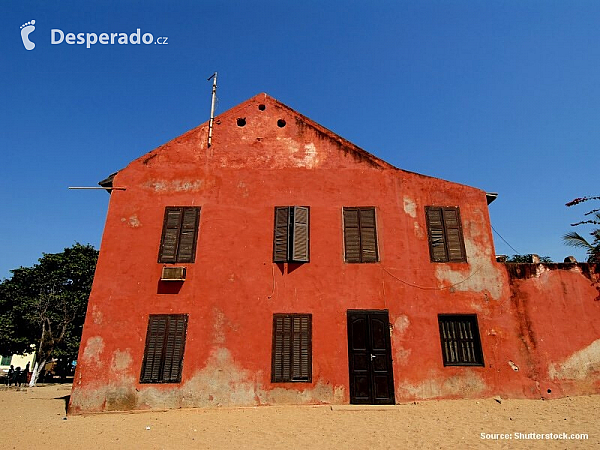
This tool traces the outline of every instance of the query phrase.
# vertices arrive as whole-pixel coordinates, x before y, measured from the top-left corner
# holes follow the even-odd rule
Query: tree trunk
[[[41,363],[36,362],[33,369],[30,382],[29,383],[29,387],[34,387],[36,384],[38,379],[41,372],[44,368],[47,360],[42,358]]]

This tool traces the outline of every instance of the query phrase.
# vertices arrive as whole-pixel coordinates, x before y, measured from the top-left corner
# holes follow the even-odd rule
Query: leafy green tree
[[[592,263],[600,263],[600,228],[596,227],[589,234],[594,238],[590,241],[577,232],[566,233],[563,238],[565,244],[571,246],[584,249],[588,256],[587,262]],[[590,218],[576,223],[571,224],[571,226],[590,225],[600,225],[600,208],[595,208],[585,213],[585,216],[589,216]],[[600,200],[600,196],[592,196],[586,197],[577,198],[566,204],[567,208],[584,202],[595,200]]]
[[[76,357],[98,255],[98,251],[91,246],[77,243],[63,252],[54,254],[43,254],[38,263],[31,267],[22,267],[12,270],[12,277],[4,280],[0,283],[0,354],[27,353],[34,346],[36,355],[30,386],[34,386],[44,365],[53,358],[74,361]]]
[[[516,254],[509,257],[506,261],[506,262],[511,263],[529,263],[531,260],[531,256],[533,255],[529,254],[523,255]],[[552,261],[550,257],[546,256],[542,256],[538,258],[540,258],[540,262],[543,263],[551,263]]]

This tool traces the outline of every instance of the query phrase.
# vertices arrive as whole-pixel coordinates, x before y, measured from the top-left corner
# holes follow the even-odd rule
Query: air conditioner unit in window
[[[161,281],[184,281],[186,278],[186,267],[170,267],[166,266],[162,268]]]

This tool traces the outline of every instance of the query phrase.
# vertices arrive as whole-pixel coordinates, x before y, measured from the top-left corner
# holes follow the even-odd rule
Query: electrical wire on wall
[[[443,290],[450,289],[465,282],[471,278],[479,272],[483,266],[480,265],[477,269],[473,271],[469,276],[458,282],[447,286],[440,287],[434,286],[436,287],[430,286],[422,286],[408,282],[408,281],[403,280],[390,272],[385,267],[381,266],[382,270],[393,278],[408,286],[416,288],[423,290],[436,290],[440,291]]]

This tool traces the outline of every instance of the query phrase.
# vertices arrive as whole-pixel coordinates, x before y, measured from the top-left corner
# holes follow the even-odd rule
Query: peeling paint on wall
[[[289,137],[277,137],[277,141],[283,144],[288,151],[289,158],[289,163],[297,167],[301,167],[311,169],[315,168],[319,163],[319,156],[316,147],[313,143],[308,143],[302,146],[300,144],[297,140]]]
[[[266,404],[319,404],[323,403],[330,404],[340,404],[345,402],[346,395],[344,386],[334,386],[321,382],[317,382],[314,387],[301,390],[280,388],[264,391]]]
[[[183,384],[156,385],[141,385],[136,388],[135,378],[124,374],[132,362],[129,350],[117,351],[113,354],[111,369],[116,376],[108,386],[93,390],[78,391],[72,399],[71,406],[74,412],[81,410],[106,410],[157,409],[191,407],[252,406],[264,404],[315,404],[320,403],[337,404],[344,403],[346,399],[345,386],[336,386],[317,381],[314,385],[307,383],[305,389],[278,387],[267,389],[261,384],[262,372],[253,373],[239,366],[233,359],[229,350],[223,347],[216,347],[211,353],[204,368]]]
[[[276,387],[272,389],[266,389],[258,380],[262,378],[262,372],[252,373],[236,364],[228,349],[220,347],[214,349],[209,358],[206,366],[189,380],[182,388],[181,400],[184,407],[197,406],[220,406],[243,405],[276,404],[286,403],[291,404],[342,403],[345,398],[345,390],[343,386],[335,386],[318,382],[313,386],[303,390],[295,388],[291,389]]]
[[[130,353],[130,349],[120,350],[116,349],[113,353],[111,364],[111,369],[113,372],[120,373],[128,371],[133,361]]]
[[[551,363],[548,368],[549,377],[554,380],[561,379],[583,380],[594,375],[600,380],[600,338],[588,346],[574,353],[569,357],[560,363]]]
[[[133,214],[135,215],[130,216],[128,220],[128,223],[131,227],[136,228],[142,225],[137,216],[138,215]]]
[[[240,181],[237,186],[240,190],[242,192],[242,196],[246,199],[249,195],[249,191],[246,185],[243,181]]]
[[[225,331],[223,328],[225,324],[226,318],[224,314],[220,309],[214,308],[213,311],[214,320],[213,325],[213,340],[214,344],[225,344]]]
[[[405,333],[410,324],[410,322],[407,316],[405,315],[401,315],[397,317],[398,318],[394,321],[394,325],[393,328],[394,332],[401,336]]]
[[[408,365],[408,359],[411,353],[411,349],[407,349],[402,346],[400,341],[401,341],[404,335],[410,324],[409,318],[405,315],[401,315],[394,321],[393,328],[393,339],[394,343],[393,347],[394,351],[394,362],[400,365]]]
[[[104,349],[104,342],[102,337],[98,336],[95,336],[88,339],[86,343],[83,354],[83,358],[86,363],[93,363],[97,365],[101,364],[100,356]]]
[[[463,221],[463,229],[468,265],[464,270],[454,270],[446,264],[436,264],[436,276],[442,285],[449,284],[457,291],[489,292],[494,300],[500,300],[503,292],[504,279],[502,271],[494,261],[493,246],[487,235],[481,228],[487,222],[479,210],[480,219]]]
[[[157,192],[195,192],[201,190],[204,186],[204,180],[152,180],[145,183],[143,187],[149,188]]]
[[[411,198],[405,195],[403,199],[404,203],[404,212],[413,218],[417,218],[416,209],[417,209],[416,204]]]
[[[309,143],[304,146],[304,153],[305,155],[303,159],[306,168],[314,168],[318,166],[320,161],[318,151],[313,143]]]
[[[101,311],[100,312],[95,304],[92,309],[92,313],[93,323],[97,325],[103,324],[102,323],[103,319],[103,315]]]
[[[425,234],[424,231],[420,225],[416,220],[414,223],[414,235],[419,239],[423,239],[425,238]]]
[[[204,368],[196,373],[182,388],[182,406],[218,406],[241,405],[252,405],[259,404],[258,383],[260,372],[254,374],[240,366],[234,361],[230,352],[227,348],[217,347],[211,353]]]
[[[397,395],[399,398],[406,397],[407,392],[413,397],[420,399],[430,399],[442,397],[464,397],[466,398],[479,396],[488,389],[483,377],[470,371],[464,374],[456,375],[446,378],[440,375],[436,376],[431,372],[429,378],[415,385],[407,384],[400,385],[397,390]]]

